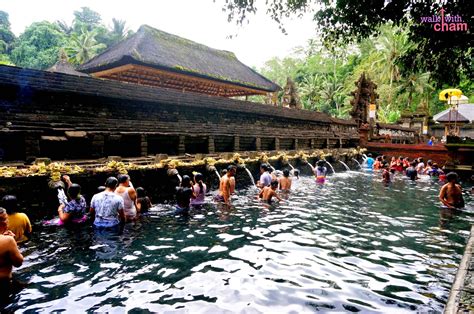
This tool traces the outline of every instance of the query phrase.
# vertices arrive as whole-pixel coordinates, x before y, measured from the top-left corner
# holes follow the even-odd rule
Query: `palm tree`
[[[67,47],[65,49],[69,56],[72,63],[79,64],[86,62],[96,55],[102,49],[106,48],[106,45],[102,43],[98,43],[95,38],[97,34],[96,30],[89,31],[83,27],[80,34],[72,33],[70,37],[70,45]]]
[[[342,104],[340,95],[343,93],[343,84],[342,84],[336,80],[338,79],[332,76],[327,76],[324,81],[321,87],[320,95],[323,102],[325,102],[329,105],[330,111],[338,113],[340,112],[340,108]]]
[[[109,34],[111,42],[109,46],[117,43],[121,41],[126,38],[129,32],[129,31],[126,26],[126,21],[113,18],[112,20],[113,24]]]
[[[431,72],[426,72],[422,73],[417,71],[416,73],[412,73],[408,75],[401,84],[399,88],[399,93],[408,93],[407,102],[407,108],[411,108],[413,100],[413,96],[416,92],[422,96],[425,96],[427,92],[433,91],[434,89],[430,82],[430,78]]]

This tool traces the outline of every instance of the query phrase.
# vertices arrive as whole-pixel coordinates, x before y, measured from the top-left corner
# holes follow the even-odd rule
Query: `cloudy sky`
[[[286,21],[285,25],[288,35],[283,35],[276,24],[266,15],[263,7],[256,16],[251,17],[249,24],[242,26],[236,26],[235,22],[227,23],[227,14],[221,11],[224,0],[171,0],[40,0],[0,0],[0,9],[9,13],[13,32],[18,36],[31,22],[46,20],[50,21],[63,20],[71,24],[73,17],[73,12],[83,6],[87,6],[100,13],[105,24],[110,25],[113,17],[126,20],[129,28],[135,31],[141,24],[146,24],[164,31],[178,35],[215,48],[234,52],[240,60],[248,65],[259,67],[267,60],[274,56],[282,57],[291,53],[294,47],[305,45],[308,39],[313,37],[315,33],[315,25],[310,14]],[[238,35],[230,38],[229,35]],[[259,0],[262,4],[265,0]]]

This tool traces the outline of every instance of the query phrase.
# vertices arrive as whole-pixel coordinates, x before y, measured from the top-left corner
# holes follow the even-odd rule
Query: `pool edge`
[[[461,294],[464,290],[466,277],[468,274],[470,266],[472,259],[474,244],[474,225],[472,225],[468,242],[467,242],[463,256],[457,271],[456,276],[451,288],[448,300],[444,312],[446,314],[451,314],[458,313],[458,310],[460,310],[461,298]],[[469,291],[465,291],[469,294],[472,293]]]

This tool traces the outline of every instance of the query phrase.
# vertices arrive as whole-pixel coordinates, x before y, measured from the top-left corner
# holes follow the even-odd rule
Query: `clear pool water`
[[[26,259],[24,265],[16,271],[16,277],[28,284],[7,308],[18,311],[119,312],[134,310],[158,312],[220,313],[233,312],[259,313],[333,311],[350,311],[394,313],[401,312],[442,312],[463,251],[472,217],[470,210],[449,216],[439,210],[437,198],[439,184],[428,180],[412,183],[399,178],[386,188],[376,174],[347,172],[333,175],[324,186],[316,185],[311,178],[300,178],[286,202],[270,206],[256,201],[254,189],[240,191],[231,210],[220,209],[212,205],[187,219],[155,215],[133,225],[127,225],[120,234],[95,233],[90,226],[81,230],[43,229],[22,249]]]

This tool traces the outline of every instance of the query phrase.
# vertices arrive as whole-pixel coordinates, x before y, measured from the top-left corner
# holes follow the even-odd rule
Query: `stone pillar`
[[[26,158],[34,156],[39,158],[40,152],[40,134],[36,132],[29,132],[24,135],[25,146],[25,156]]]
[[[148,155],[148,146],[147,135],[145,134],[141,134],[140,137],[140,147],[141,153],[140,151],[140,156],[144,157]]]
[[[260,151],[261,149],[261,139],[262,138],[258,137],[256,139],[256,151]]]
[[[240,137],[238,136],[234,136],[234,151],[236,152],[240,151]]]
[[[314,149],[315,147],[315,139],[311,139],[310,142],[310,149]]]
[[[91,135],[92,139],[92,156],[95,157],[104,157],[104,150],[105,142],[105,138],[103,134],[93,134]]]
[[[326,140],[326,145],[329,150],[330,147],[330,140],[328,137]]]
[[[280,150],[280,138],[276,137],[275,140],[275,150],[278,150],[276,151]]]
[[[214,137],[212,136],[208,136],[208,153],[215,153],[215,144]]]
[[[299,149],[299,146],[298,139],[294,139],[294,149],[297,150]]]
[[[359,146],[365,148],[363,147],[367,147],[367,145],[369,138],[369,131],[368,127],[362,126],[361,126],[359,130]]]
[[[179,138],[178,150],[178,154],[181,155],[185,154],[185,137],[184,135],[180,135]]]
[[[343,143],[342,138],[340,138],[338,139],[339,143],[339,148],[342,148],[343,147]]]

